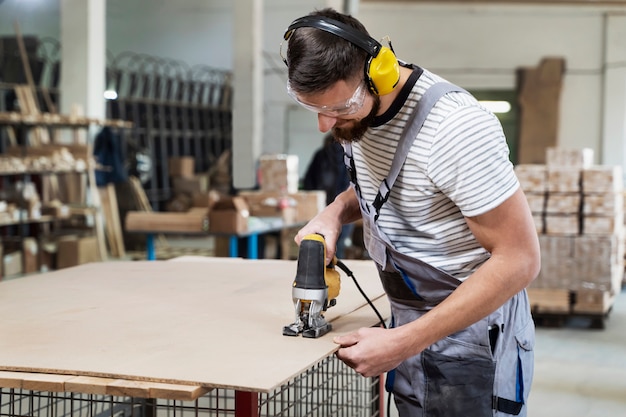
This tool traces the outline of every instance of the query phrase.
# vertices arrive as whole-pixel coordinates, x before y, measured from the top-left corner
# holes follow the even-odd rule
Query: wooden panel
[[[296,262],[279,260],[246,260],[230,258],[200,258],[203,262],[190,259],[179,262],[154,261],[93,263],[0,283],[0,334],[11,336],[0,338],[0,370],[66,374],[68,378],[88,376],[267,392],[275,388],[336,351],[333,336],[376,324],[377,318],[350,280],[343,275],[343,283],[337,306],[330,308],[325,317],[334,324],[334,330],[319,339],[282,336],[282,327],[295,319],[290,287],[296,271]],[[371,299],[376,301],[383,315],[388,316],[388,305],[372,261],[345,261]]]

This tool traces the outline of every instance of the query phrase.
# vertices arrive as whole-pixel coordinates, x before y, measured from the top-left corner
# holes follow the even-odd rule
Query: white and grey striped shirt
[[[377,223],[390,239],[398,251],[420,259],[462,280],[489,258],[489,253],[475,240],[463,217],[470,217],[485,213],[501,204],[515,192],[519,185],[509,158],[508,146],[498,119],[468,94],[455,92],[445,95],[433,108],[416,138],[387,201],[382,207]],[[427,88],[443,79],[425,69],[398,112],[382,125],[370,128],[361,141],[352,144],[358,181],[363,197],[371,204],[374,200],[381,182],[387,175],[406,120]]]

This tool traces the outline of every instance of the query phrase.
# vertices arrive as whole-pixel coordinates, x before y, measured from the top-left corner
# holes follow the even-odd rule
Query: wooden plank
[[[203,210],[201,213],[194,210],[185,213],[159,212],[129,211],[126,216],[125,221],[126,230],[134,232],[164,232],[187,233],[206,233],[208,230],[208,210]]]
[[[116,379],[110,378],[86,376],[76,376],[65,381],[65,391],[69,392],[98,395],[108,395],[107,386],[117,380]]]
[[[98,190],[100,197],[105,227],[105,231],[109,249],[112,256],[117,258],[125,256],[125,251],[123,241],[116,196],[115,195],[114,184],[109,184],[105,187],[99,187]]]
[[[140,398],[150,398],[150,384],[143,381],[127,380],[121,380],[119,379],[114,381],[107,385],[106,390],[107,395],[118,396],[126,396]]]
[[[70,379],[65,382],[65,391],[68,392],[98,395],[105,395],[134,396],[144,398],[152,398],[167,399],[183,401],[192,401],[209,392],[212,389],[196,385],[167,384],[157,382],[125,380],[104,377],[82,376],[77,376]],[[2,382],[2,374],[0,370],[0,382]]]
[[[106,189],[107,199],[109,207],[109,215],[108,220],[112,222],[113,236],[112,240],[116,249],[116,257],[125,257],[125,249],[122,229],[116,192],[114,184],[109,184]]]
[[[71,378],[71,375],[62,375],[46,373],[39,373],[25,372],[22,384],[22,389],[36,391],[61,392],[65,391],[65,382]]]
[[[6,371],[0,371],[0,387],[18,389],[22,387],[22,382],[24,377],[24,373],[20,372]]]
[[[211,388],[194,385],[186,385],[170,384],[158,383],[152,382],[149,390],[150,394],[150,398],[154,398],[184,401],[192,401],[204,395],[212,390]]]
[[[99,193],[98,193],[94,167],[93,164],[88,164],[87,172],[88,192],[90,193],[92,204],[94,208],[95,232],[98,244],[100,259],[104,261],[107,260],[108,256],[104,226],[104,221]],[[88,148],[92,148],[90,144]],[[90,153],[92,153],[92,149],[90,149]]]
[[[18,98],[21,112],[23,116],[39,117],[41,114],[39,107],[33,94],[33,90],[26,85],[17,85],[14,89]],[[30,145],[35,145],[46,144],[50,142],[48,130],[40,125],[33,128],[34,136],[30,140]]]

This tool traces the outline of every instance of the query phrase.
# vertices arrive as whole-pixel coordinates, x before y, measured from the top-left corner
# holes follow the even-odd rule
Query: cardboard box
[[[190,177],[174,177],[171,179],[172,187],[174,194],[183,193],[191,195],[207,191],[209,188],[209,179],[207,174],[200,174]]]
[[[249,213],[250,216],[261,217],[281,217],[281,210],[279,206],[281,194],[279,192],[257,191],[243,191],[239,193],[240,197],[244,198],[248,207]]]
[[[184,156],[182,157],[170,157],[168,161],[169,177],[176,177],[193,178],[195,170],[195,161],[193,157]]]
[[[547,166],[540,164],[520,164],[515,166],[515,172],[522,188],[527,193],[531,192],[534,193],[544,193],[547,189]]]
[[[214,190],[200,192],[194,194],[192,198],[192,207],[196,207],[209,208],[217,201],[221,198],[220,193]]]
[[[87,263],[92,262],[98,262],[101,260],[98,246],[97,238],[94,236],[81,237],[77,236],[65,236],[58,239],[57,244],[57,268],[60,269]]]
[[[545,224],[545,233],[549,235],[578,235],[580,232],[580,228],[581,218],[576,214],[546,214],[544,218]]]
[[[567,149],[556,147],[550,147],[546,149],[546,165],[553,167],[560,166],[580,168],[585,168],[590,166],[593,164],[594,156],[594,152],[592,148],[572,149]]]
[[[581,187],[580,183],[581,179],[581,170],[577,168],[567,167],[560,167],[549,167],[547,172],[548,176],[547,181],[547,187],[549,192],[581,192]]]
[[[260,157],[259,164],[259,182],[261,191],[274,191],[284,193],[295,193],[298,191],[299,179],[298,167],[299,159],[297,155],[276,154],[272,155],[264,155]]]
[[[607,192],[623,192],[623,187],[624,189],[622,167],[618,165],[614,166],[593,166],[582,170],[582,188],[584,192],[592,193]]]
[[[284,195],[278,192],[258,191],[243,191],[238,194],[245,199],[249,209],[250,216],[263,217],[286,217],[296,222],[304,222],[310,220],[321,211],[323,210],[326,204],[326,195],[325,191],[301,191]],[[288,210],[295,209],[295,213],[285,215],[283,206],[282,210],[280,203],[281,198],[285,198],[288,202]]]
[[[238,196],[236,197],[226,197],[221,199],[214,204],[210,210],[209,215],[209,231],[215,233],[242,233],[247,231],[247,226],[249,215],[248,205],[243,197]]]
[[[560,193],[554,192],[548,194],[546,203],[545,212],[551,214],[577,214],[580,212],[581,202],[581,193]]]

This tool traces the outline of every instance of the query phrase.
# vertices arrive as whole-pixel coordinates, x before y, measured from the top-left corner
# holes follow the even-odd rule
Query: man
[[[498,120],[469,94],[427,70],[398,60],[390,47],[385,47],[370,37],[358,19],[325,8],[293,21],[285,33],[286,52],[284,59],[288,67],[288,92],[297,102],[318,114],[319,131],[331,131],[343,144],[354,183],[303,228],[296,237],[297,244],[308,233],[324,234],[329,258],[333,256],[341,225],[362,217],[367,251],[377,266],[392,308],[392,329],[364,328],[334,339],[340,346],[336,356],[365,377],[387,373],[387,384],[401,416],[460,416],[527,415],[526,402],[532,380],[534,333],[525,287],[537,276],[540,266],[538,239],[527,202],[509,160],[507,144]]]

